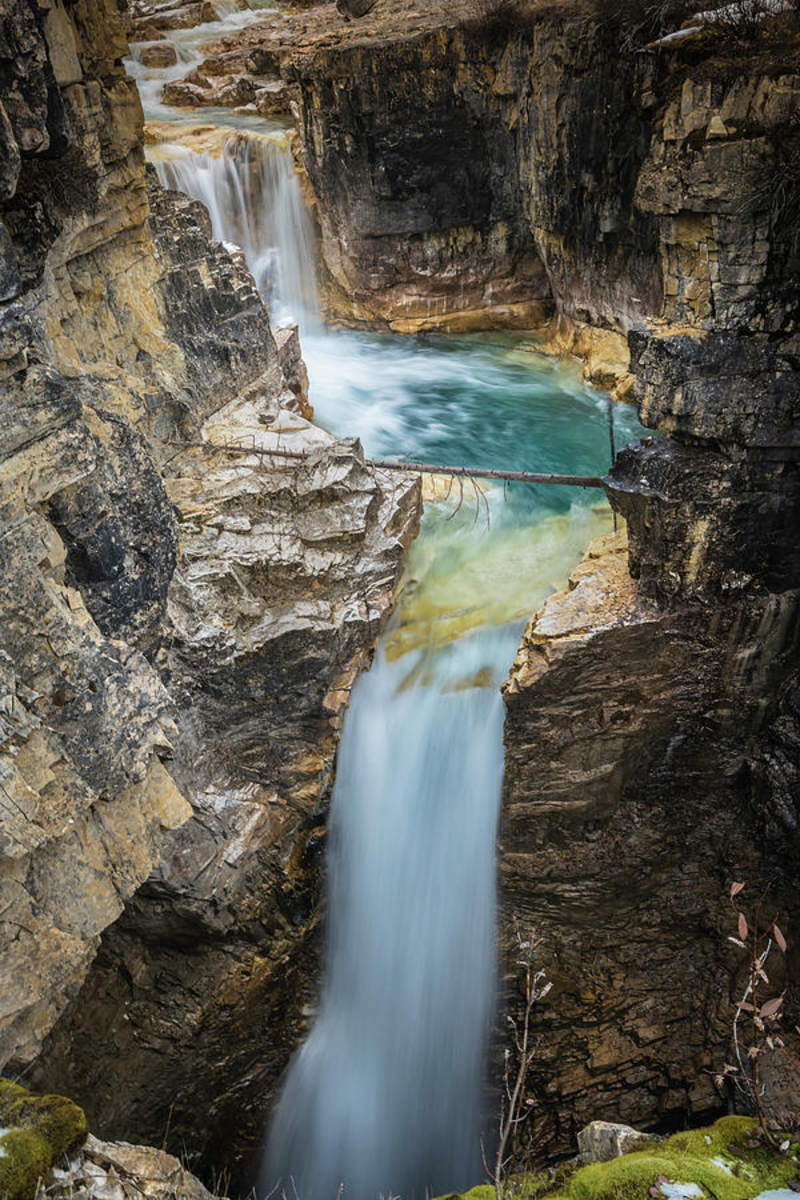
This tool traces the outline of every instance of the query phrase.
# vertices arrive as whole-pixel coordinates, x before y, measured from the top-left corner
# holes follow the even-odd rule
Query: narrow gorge
[[[782,995],[781,1032],[763,1052],[761,1097],[776,1130],[800,1121],[797,869],[800,808],[800,451],[800,43],[788,5],[748,32],[722,17],[664,37],[695,18],[679,7],[647,10],[501,0],[306,3],[0,0],[0,289],[2,600],[0,1068],[8,1079],[76,1102],[94,1136],[83,1153],[155,1196],[216,1194],[312,1198],[445,1195],[483,1183],[495,1144],[504,1065],[516,1055],[509,1019],[524,1020],[518,936],[536,939],[536,967],[551,985],[532,1013],[535,1053],[525,1075],[526,1112],[511,1142],[514,1170],[543,1170],[575,1155],[577,1133],[594,1120],[629,1123],[661,1136],[753,1108],[744,1089],[722,1079],[748,978],[728,897],[736,879],[780,916],[788,951],[769,960],[770,994]],[[117,1144],[131,1142],[179,1155],[183,1182],[149,1192]],[[523,484],[404,470],[403,462],[581,477],[597,486]],[[531,1196],[709,1195],[579,1183],[555,1172]]]

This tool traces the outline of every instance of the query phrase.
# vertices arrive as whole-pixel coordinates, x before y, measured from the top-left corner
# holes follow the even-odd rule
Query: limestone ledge
[[[639,597],[636,581],[629,574],[627,532],[623,524],[619,531],[591,541],[581,562],[570,577],[567,588],[552,595],[526,626],[518,653],[503,689],[505,694],[514,695],[531,686],[548,670],[567,649],[573,650],[577,641],[634,622],[657,618],[658,610],[654,604]]]

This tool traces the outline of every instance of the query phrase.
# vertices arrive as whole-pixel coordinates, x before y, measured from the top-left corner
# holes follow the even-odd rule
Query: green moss
[[[543,1200],[553,1194],[557,1175],[563,1182],[564,1168],[559,1168],[555,1176],[550,1172],[516,1175],[513,1180],[513,1200]],[[493,1185],[486,1184],[477,1186],[464,1194],[463,1200],[494,1200],[495,1192]],[[575,1168],[568,1168],[568,1173],[572,1173]]]
[[[509,1182],[506,1193],[515,1200],[647,1200],[650,1189],[662,1175],[674,1183],[693,1183],[703,1186],[705,1196],[721,1200],[750,1200],[762,1190],[781,1187],[798,1174],[798,1162],[792,1158],[775,1153],[763,1145],[751,1148],[747,1136],[758,1124],[750,1118],[732,1116],[723,1118],[710,1127],[677,1134],[667,1140],[607,1162],[593,1164],[577,1169],[571,1165],[562,1166],[552,1175],[519,1175]],[[494,1189],[482,1185],[465,1194],[471,1200],[493,1200]]]
[[[9,1200],[33,1200],[39,1179],[44,1177],[49,1172],[52,1162],[52,1156],[46,1140],[33,1129],[11,1129],[0,1137],[0,1195],[9,1197]]]
[[[797,1173],[797,1163],[765,1148],[749,1149],[746,1136],[756,1123],[752,1119],[734,1116],[723,1118],[711,1127],[677,1134],[663,1142],[605,1163],[592,1164],[578,1171],[564,1191],[554,1193],[551,1200],[641,1200],[662,1174],[672,1182],[694,1183],[702,1186],[706,1195],[721,1200],[751,1200],[759,1191],[782,1186]],[[731,1153],[731,1146],[739,1153]]]
[[[35,1095],[10,1080],[0,1078],[0,1126],[10,1130],[0,1138],[0,1196],[6,1196],[11,1200],[26,1200],[33,1196],[38,1178],[48,1172],[52,1164],[59,1156],[83,1143],[87,1134],[87,1123],[83,1111],[67,1098],[54,1095]]]

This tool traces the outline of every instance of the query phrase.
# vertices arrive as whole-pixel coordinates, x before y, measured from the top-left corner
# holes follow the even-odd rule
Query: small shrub
[[[787,252],[795,258],[800,252],[800,117],[789,131],[783,130],[780,136],[773,139],[773,155],[769,164],[760,168],[753,178],[749,192],[743,207],[751,211],[768,211],[774,240]]]
[[[638,49],[674,30],[696,9],[690,0],[593,0],[592,11],[603,33],[614,41],[621,50],[628,52]]]
[[[533,5],[530,0],[470,0],[467,14],[460,24],[462,28],[472,32],[495,38],[512,36],[525,23],[530,21],[533,13]]]
[[[764,1139],[772,1148],[777,1148],[780,1142],[768,1125],[762,1102],[763,1091],[760,1078],[760,1059],[767,1050],[784,1045],[777,1031],[786,992],[763,999],[763,989],[770,986],[766,966],[773,947],[782,954],[786,953],[787,943],[777,923],[777,914],[767,917],[764,911],[764,896],[759,900],[750,915],[738,906],[737,898],[746,885],[742,882],[734,882],[730,889],[730,904],[736,916],[737,932],[727,939],[746,953],[747,965],[747,983],[741,999],[736,1003],[732,1030],[735,1062],[725,1064],[723,1070],[716,1074],[716,1084],[721,1087],[725,1080],[732,1080],[755,1110]]]

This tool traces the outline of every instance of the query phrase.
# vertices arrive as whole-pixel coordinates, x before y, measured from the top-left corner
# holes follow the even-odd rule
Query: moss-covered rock
[[[530,1200],[648,1200],[650,1189],[663,1180],[676,1184],[695,1184],[700,1190],[697,1194],[709,1200],[753,1200],[760,1192],[785,1186],[800,1173],[796,1154],[780,1154],[763,1145],[753,1145],[749,1135],[758,1124],[750,1118],[732,1116],[721,1119],[709,1128],[683,1132],[655,1145],[606,1162],[592,1164],[579,1169],[566,1178],[561,1170],[546,1180],[542,1175],[517,1177],[512,1181],[514,1198]],[[470,1200],[491,1200],[493,1189],[477,1187],[467,1194]]]
[[[46,1175],[52,1163],[52,1155],[46,1140],[33,1130],[24,1128],[10,1128],[0,1132],[0,1194],[10,1200],[33,1200],[39,1179]]]
[[[54,1161],[62,1154],[82,1144],[87,1135],[87,1123],[83,1111],[67,1098],[54,1095],[35,1095],[10,1080],[0,1078],[0,1195],[11,1200],[33,1200],[38,1180],[46,1175]]]

